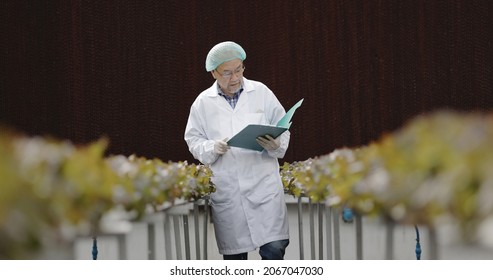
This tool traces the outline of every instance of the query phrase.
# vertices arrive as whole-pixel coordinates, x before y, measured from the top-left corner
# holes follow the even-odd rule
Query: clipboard
[[[258,151],[262,151],[265,149],[259,145],[256,141],[257,138],[261,136],[269,135],[274,139],[290,128],[291,124],[291,119],[296,109],[301,106],[304,99],[301,99],[289,110],[277,124],[276,126],[270,125],[251,124],[247,126],[242,130],[230,139],[227,143],[229,146],[243,148]]]

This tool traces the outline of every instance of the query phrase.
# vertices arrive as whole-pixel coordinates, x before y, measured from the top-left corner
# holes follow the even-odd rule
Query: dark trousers
[[[286,240],[281,240],[270,242],[261,246],[259,252],[259,253],[263,260],[283,260],[284,258],[286,248],[289,244],[289,239],[284,239]],[[223,255],[224,260],[248,260],[248,253],[239,253],[241,254],[227,255]]]

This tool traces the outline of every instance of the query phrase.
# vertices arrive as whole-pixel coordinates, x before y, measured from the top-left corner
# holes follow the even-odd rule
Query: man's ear
[[[217,79],[215,75],[217,74],[215,74],[216,72],[217,71],[213,70],[210,72],[213,78],[216,79]]]

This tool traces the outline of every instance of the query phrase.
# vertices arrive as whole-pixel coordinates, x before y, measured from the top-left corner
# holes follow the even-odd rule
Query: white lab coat
[[[216,192],[211,195],[212,213],[217,243],[220,254],[236,254],[252,251],[270,241],[289,239],[287,213],[282,182],[279,173],[279,166],[278,159],[283,157],[288,147],[290,135],[289,130],[281,134],[281,145],[276,151],[262,152],[233,147],[220,157],[214,153],[214,140],[222,140],[233,136],[249,124],[276,124],[285,114],[285,110],[271,90],[262,83],[243,78],[243,90],[234,110],[218,92],[216,82],[198,96],[191,107],[190,113],[184,137],[193,156],[204,164],[209,165],[213,173],[213,181],[216,187]]]

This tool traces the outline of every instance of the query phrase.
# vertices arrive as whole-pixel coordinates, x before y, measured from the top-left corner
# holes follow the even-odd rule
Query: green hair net
[[[220,65],[225,62],[230,61],[236,59],[245,60],[246,54],[244,50],[241,46],[234,42],[230,41],[226,41],[218,44],[213,47],[209,52],[206,59],[206,71],[209,72],[216,69]]]

